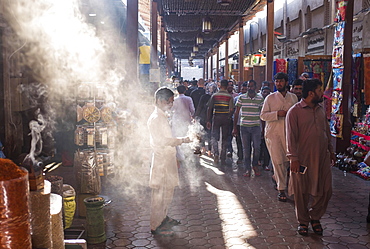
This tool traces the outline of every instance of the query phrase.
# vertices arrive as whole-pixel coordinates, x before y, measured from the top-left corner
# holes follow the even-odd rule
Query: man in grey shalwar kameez
[[[155,109],[149,118],[147,123],[150,134],[150,143],[153,153],[150,175],[150,180],[149,185],[152,189],[150,226],[152,234],[167,235],[172,235],[173,231],[168,227],[179,224],[179,222],[167,216],[169,206],[173,198],[174,188],[179,185],[178,169],[176,159],[176,146],[181,145],[179,144],[190,142],[189,138],[185,138],[173,137],[166,112],[170,110],[173,104],[174,98],[174,93],[168,88],[163,87],[157,90],[155,94]]]
[[[289,194],[294,194],[296,216],[299,223],[298,233],[302,235],[308,235],[308,224],[311,223],[313,231],[317,234],[322,235],[323,230],[319,221],[325,212],[332,194],[332,184],[331,163],[333,164],[335,160],[333,149],[330,138],[330,131],[324,108],[321,104],[323,100],[323,93],[321,80],[316,79],[309,79],[303,83],[303,91],[302,95],[303,99],[292,107],[288,112],[286,118],[286,129],[287,155],[290,160],[290,167],[291,175],[289,183]],[[299,173],[300,165],[305,165],[307,169],[305,174]],[[310,196],[313,199],[309,208]]]

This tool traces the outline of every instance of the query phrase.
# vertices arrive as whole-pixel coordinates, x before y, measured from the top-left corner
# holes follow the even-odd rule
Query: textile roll
[[[30,203],[31,217],[32,237],[31,235],[32,241],[32,246],[35,248],[51,248],[51,226],[50,207],[50,203],[51,183],[45,179],[44,184],[44,189],[36,191],[30,191]]]
[[[64,234],[62,213],[62,209],[63,203],[62,198],[60,195],[52,193],[50,197],[50,210],[51,220],[52,242],[52,249],[63,249],[65,248],[64,241]]]
[[[364,95],[365,105],[370,105],[370,59],[369,54],[364,54]]]

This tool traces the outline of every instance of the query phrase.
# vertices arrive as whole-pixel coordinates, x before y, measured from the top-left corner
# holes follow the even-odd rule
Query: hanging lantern
[[[217,3],[223,6],[227,6],[232,3],[232,0],[217,0]]]
[[[199,47],[197,46],[193,46],[193,51],[194,53],[199,51]]]
[[[191,57],[189,57],[189,61],[192,61],[194,59]]]
[[[204,41],[204,39],[202,35],[200,34],[198,34],[196,38],[196,45],[202,45]]]
[[[195,57],[197,55],[193,52],[191,52],[191,57]]]
[[[211,19],[209,17],[205,17],[204,19],[203,17],[202,24],[202,32],[206,34],[207,34],[212,31],[212,26]]]

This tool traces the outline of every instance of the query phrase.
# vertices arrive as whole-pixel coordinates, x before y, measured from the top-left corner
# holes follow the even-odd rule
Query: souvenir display
[[[343,96],[341,91],[333,91],[332,98],[331,97],[332,101],[332,112],[330,113],[335,114],[336,114],[340,112],[340,109]]]
[[[114,132],[115,126],[112,126],[113,114],[113,110],[106,106],[105,95],[105,89],[101,86],[98,87],[93,84],[81,84],[78,89],[77,102],[76,108],[77,114],[75,136],[74,140],[78,148],[75,154],[76,178],[78,181],[78,192],[81,194],[100,194],[101,188],[101,184],[100,177],[105,177],[114,174],[113,156],[109,147],[114,148]]]
[[[343,46],[337,46],[333,48],[332,63],[333,68],[336,68],[343,67]]]
[[[86,106],[83,110],[83,117],[86,121],[90,123],[94,123],[98,121],[99,121],[100,117],[100,112],[98,108],[94,106]]]
[[[78,104],[76,108],[77,110],[76,109],[77,115],[77,122],[80,122],[83,118],[83,108],[79,105]]]
[[[336,27],[335,25],[334,42],[334,46],[341,46],[343,45],[344,37],[344,32],[345,22],[339,22],[341,23],[337,23]]]
[[[103,107],[100,112],[101,114],[101,119],[106,123],[110,123],[112,120],[112,112],[111,108],[107,107]]]
[[[337,11],[336,13],[335,20],[333,21],[337,22],[340,22],[345,20],[345,13],[347,6],[347,2],[349,1],[345,0],[337,0],[336,3],[337,7]]]
[[[336,90],[341,90],[342,88],[343,71],[345,69],[341,68],[333,68],[333,89]]]
[[[370,105],[370,54],[365,54],[363,55],[364,79],[364,99],[365,105]]]
[[[330,131],[332,135],[332,136],[340,138],[342,138],[342,133],[343,119],[343,115],[341,114],[332,114],[330,121]]]

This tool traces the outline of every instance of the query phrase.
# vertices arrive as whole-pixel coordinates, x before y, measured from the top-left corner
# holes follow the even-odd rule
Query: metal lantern
[[[193,52],[191,52],[191,57],[195,57],[197,55]]]
[[[206,34],[207,34],[212,31],[212,23],[210,18],[209,17],[205,17],[204,19],[203,17],[202,24],[202,32]]]
[[[223,6],[227,6],[232,3],[232,0],[217,0],[217,3]]]
[[[198,34],[196,38],[196,45],[202,45],[204,43],[204,39],[202,35],[200,34]]]
[[[199,47],[197,46],[193,46],[193,51],[194,53],[199,51]]]

